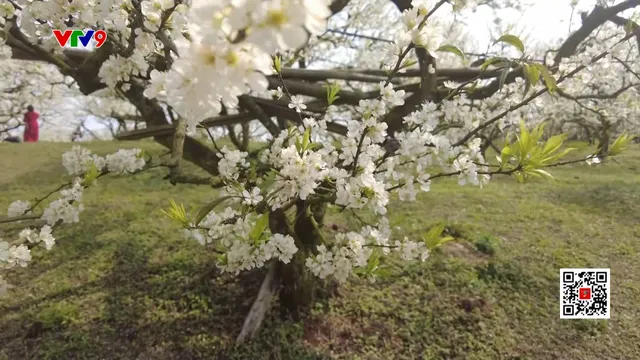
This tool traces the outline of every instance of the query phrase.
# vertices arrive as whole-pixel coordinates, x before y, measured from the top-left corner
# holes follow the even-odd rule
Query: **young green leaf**
[[[504,34],[506,35],[502,35],[499,39],[494,42],[494,45],[500,42],[505,43],[506,43],[515,47],[522,53],[524,53],[525,49],[524,45],[520,39],[516,36],[511,34]]]
[[[311,128],[309,127],[307,128],[306,128],[303,136],[302,147],[302,151],[306,151],[308,149],[309,141],[310,143]]]
[[[217,206],[223,202],[229,199],[236,197],[237,196],[222,196],[224,197],[220,197],[213,201],[203,206],[197,214],[194,222],[197,227],[205,217]]]
[[[560,148],[563,144],[567,137],[567,135],[565,134],[560,134],[558,135],[552,136],[552,137],[548,139],[542,151],[544,155],[550,155],[559,150]]]
[[[431,241],[437,239],[441,235],[444,230],[445,226],[444,224],[440,224],[431,228],[424,236],[425,241]]]
[[[91,186],[95,181],[99,175],[99,173],[98,169],[96,165],[93,161],[89,161],[88,168],[84,176],[83,183],[86,186]]]
[[[340,90],[340,85],[337,83],[328,83],[324,85],[326,89],[327,98],[327,102],[330,106],[331,105],[340,97],[336,95],[338,94]]]
[[[614,156],[618,155],[624,151],[630,143],[633,140],[634,136],[630,136],[627,132],[625,132],[619,136],[610,147],[608,153],[609,156]]]
[[[282,65],[280,56],[275,56],[274,59],[274,68],[277,73],[280,73],[282,68]]]
[[[624,29],[626,34],[628,34],[634,31],[637,26],[632,19],[629,19],[625,24]]]
[[[497,58],[492,58],[488,59],[481,65],[480,69],[483,71],[487,69],[488,67],[497,63],[503,62],[504,60],[503,58],[495,57]]]
[[[535,67],[538,69],[542,76],[545,82],[545,84],[550,93],[553,93],[557,88],[557,82],[555,78],[550,72],[547,68],[547,67],[542,64],[535,64]]]
[[[501,90],[503,87],[509,73],[510,68],[508,67],[506,67],[502,72],[500,77],[499,80],[499,84],[498,91],[502,91]]]
[[[431,228],[423,237],[427,249],[431,251],[449,241],[455,240],[451,236],[441,237],[442,234],[445,228],[445,224],[440,224]]]
[[[298,153],[302,153],[302,144],[299,136],[296,136],[295,141],[295,146]]]
[[[539,82],[540,76],[540,72],[537,67],[527,64],[523,64],[523,72],[525,76],[526,82],[526,86],[525,93],[522,95],[525,96],[529,93],[530,88],[534,86]]]
[[[257,243],[260,239],[262,235],[269,225],[269,212],[262,214],[258,219],[254,227],[250,233],[249,235],[250,239]]]
[[[533,169],[529,171],[530,174],[536,176],[541,176],[546,178],[552,180],[554,179],[552,175],[546,171],[542,169]]]
[[[377,278],[387,277],[391,275],[392,274],[391,269],[387,266],[383,265],[379,265],[373,272],[372,275],[376,277]]]
[[[183,227],[188,228],[190,225],[189,221],[187,217],[186,211],[183,205],[179,205],[172,199],[170,199],[170,207],[168,211],[163,210],[165,209],[160,210],[166,215],[172,219],[180,223]]]
[[[418,61],[411,59],[405,59],[399,69],[400,70],[410,67],[418,63],[416,62]]]
[[[508,165],[509,159],[513,156],[513,152],[511,146],[508,144],[503,147],[499,160],[500,158],[501,167],[503,168]]]
[[[440,52],[448,52],[453,54],[459,57],[466,63],[466,57],[462,51],[462,50],[455,46],[451,45],[442,45],[435,51]]]
[[[378,251],[374,251],[367,261],[367,267],[366,269],[368,274],[370,274],[379,266],[380,262],[380,255]]]

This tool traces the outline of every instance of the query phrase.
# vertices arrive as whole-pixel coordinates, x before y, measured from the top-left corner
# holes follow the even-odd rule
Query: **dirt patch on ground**
[[[317,349],[322,350],[340,353],[359,345],[355,341],[363,336],[368,337],[377,337],[380,342],[390,343],[394,346],[402,346],[402,341],[393,331],[393,326],[378,320],[360,320],[349,317],[333,316],[321,316],[305,321],[303,338],[305,343]]]
[[[486,263],[490,258],[486,255],[481,253],[474,249],[471,245],[466,243],[452,241],[443,245],[442,246],[442,251],[446,254],[454,257],[461,258],[466,260],[470,263],[475,265],[482,264]]]

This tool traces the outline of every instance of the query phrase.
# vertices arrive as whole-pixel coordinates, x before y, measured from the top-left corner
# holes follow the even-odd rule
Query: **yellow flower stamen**
[[[282,9],[273,9],[268,11],[265,23],[266,24],[270,26],[280,28],[285,24],[287,23],[288,19],[288,18],[285,13]]]

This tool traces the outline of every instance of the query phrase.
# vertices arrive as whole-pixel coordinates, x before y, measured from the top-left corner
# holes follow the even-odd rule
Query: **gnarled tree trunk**
[[[602,156],[607,154],[609,150],[610,134],[610,124],[605,119],[602,123],[602,127],[598,134],[599,148],[598,155],[601,159],[601,162],[606,158]]]
[[[318,231],[319,227],[322,225],[326,208],[326,204],[318,205],[310,205],[300,199],[296,204],[296,220],[294,224],[294,230],[296,234],[296,245],[299,249],[290,263],[283,266],[282,273],[282,287],[279,296],[281,306],[286,313],[296,319],[306,310],[311,306],[318,296],[324,294],[322,281],[321,281],[306,269],[305,262],[307,259],[321,242],[321,236]],[[307,207],[312,215],[313,220],[308,216]],[[317,225],[313,223],[314,219]]]

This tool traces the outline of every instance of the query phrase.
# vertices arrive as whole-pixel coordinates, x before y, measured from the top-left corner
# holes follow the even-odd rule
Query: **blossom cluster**
[[[83,175],[93,168],[98,172],[106,171],[117,174],[131,174],[142,169],[145,165],[145,161],[142,157],[142,150],[138,149],[120,149],[115,153],[102,157],[92,153],[87,149],[80,146],[75,146],[69,151],[64,153],[62,157],[62,163],[70,176],[78,176]]]
[[[52,229],[48,224],[41,228],[39,232],[30,228],[24,229],[19,233],[19,244],[11,244],[0,237],[0,269],[11,269],[17,265],[25,268],[32,259],[30,248],[24,243],[34,244],[43,243],[46,249],[50,250],[55,243],[55,238],[51,235]],[[0,276],[0,296],[4,295],[11,286]]]
[[[63,28],[54,19],[66,19],[70,14],[81,24],[102,27],[117,36],[116,44],[120,50],[103,63],[99,73],[100,80],[109,87],[129,90],[134,77],[151,79],[144,93],[145,97],[163,99],[186,119],[188,130],[192,130],[201,119],[221,113],[222,106],[235,107],[238,103],[238,96],[251,91],[262,93],[267,90],[268,82],[265,76],[272,74],[270,55],[279,50],[295,49],[303,45],[310,35],[324,31],[326,18],[331,14],[326,0],[279,0],[211,1],[201,0],[191,1],[189,6],[173,0],[143,0],[138,7],[125,0],[100,1],[100,6],[88,6],[76,3],[62,4],[47,2],[32,6],[21,16],[27,18],[46,13],[58,29]],[[163,48],[169,49],[178,55],[168,71],[160,71],[150,65],[150,57]],[[24,30],[29,34],[52,31],[47,26],[34,24]]]
[[[56,242],[52,232],[58,225],[77,223],[80,219],[80,213],[85,209],[82,202],[84,192],[87,187],[95,183],[95,179],[100,173],[131,174],[142,170],[146,164],[140,149],[121,149],[115,153],[102,157],[92,153],[87,149],[76,145],[62,155],[62,163],[67,173],[74,178],[70,186],[62,187],[58,198],[50,202],[44,209],[39,219],[47,223],[39,229],[25,228],[18,234],[18,238],[13,242],[5,241],[0,237],[0,269],[10,269],[17,265],[25,268],[31,260],[31,252],[30,247],[41,243],[48,250],[52,249]],[[18,221],[24,216],[32,214],[37,203],[33,205],[29,201],[17,200],[8,205],[7,216]],[[4,294],[11,286],[0,275],[0,295]],[[46,199],[40,199],[39,203]]]
[[[304,118],[301,125],[281,132],[261,155],[261,162],[273,169],[259,186],[249,186],[241,175],[250,170],[249,153],[223,148],[220,154],[220,175],[226,183],[221,195],[237,199],[243,210],[234,210],[229,206],[222,212],[211,211],[202,222],[187,229],[187,234],[203,245],[210,245],[224,256],[220,266],[224,271],[236,272],[262,266],[269,259],[277,257],[285,263],[298,251],[290,235],[272,234],[263,242],[250,241],[249,234],[258,221],[258,209],[263,205],[272,210],[287,209],[289,204],[296,199],[329,203],[340,208],[356,211],[369,211],[378,217],[376,224],[363,226],[360,230],[337,234],[317,248],[317,252],[306,259],[306,265],[312,273],[322,278],[332,276],[342,282],[358,268],[365,268],[376,251],[386,254],[394,252],[406,260],[427,260],[429,251],[423,241],[414,241],[407,238],[393,241],[386,213],[391,193],[395,191],[402,200],[415,200],[418,193],[430,191],[430,170],[439,168],[458,175],[461,186],[467,183],[483,186],[489,179],[483,158],[479,151],[479,139],[455,148],[451,141],[457,135],[450,132],[434,133],[439,118],[453,119],[468,119],[468,127],[474,126],[472,118],[482,119],[482,111],[472,114],[457,100],[448,101],[439,109],[433,103],[427,103],[419,110],[407,116],[404,121],[410,124],[412,129],[395,134],[399,144],[396,151],[390,151],[383,145],[387,137],[387,124],[379,119],[390,109],[404,104],[405,91],[396,91],[392,84],[381,82],[379,99],[362,100],[357,108],[360,118],[347,121],[348,133],[337,147],[329,142],[313,142],[313,138],[326,136],[326,122],[331,120],[332,108],[322,119]],[[275,245],[288,238],[287,246]]]
[[[196,239],[201,245],[214,244],[224,255],[224,260],[218,263],[219,267],[224,271],[236,273],[245,270],[262,267],[268,260],[276,258],[285,263],[289,262],[298,250],[291,235],[274,234],[261,241],[249,242],[250,233],[256,221],[255,217],[245,216],[228,206],[220,213],[210,212],[197,227],[186,229],[185,236]]]

